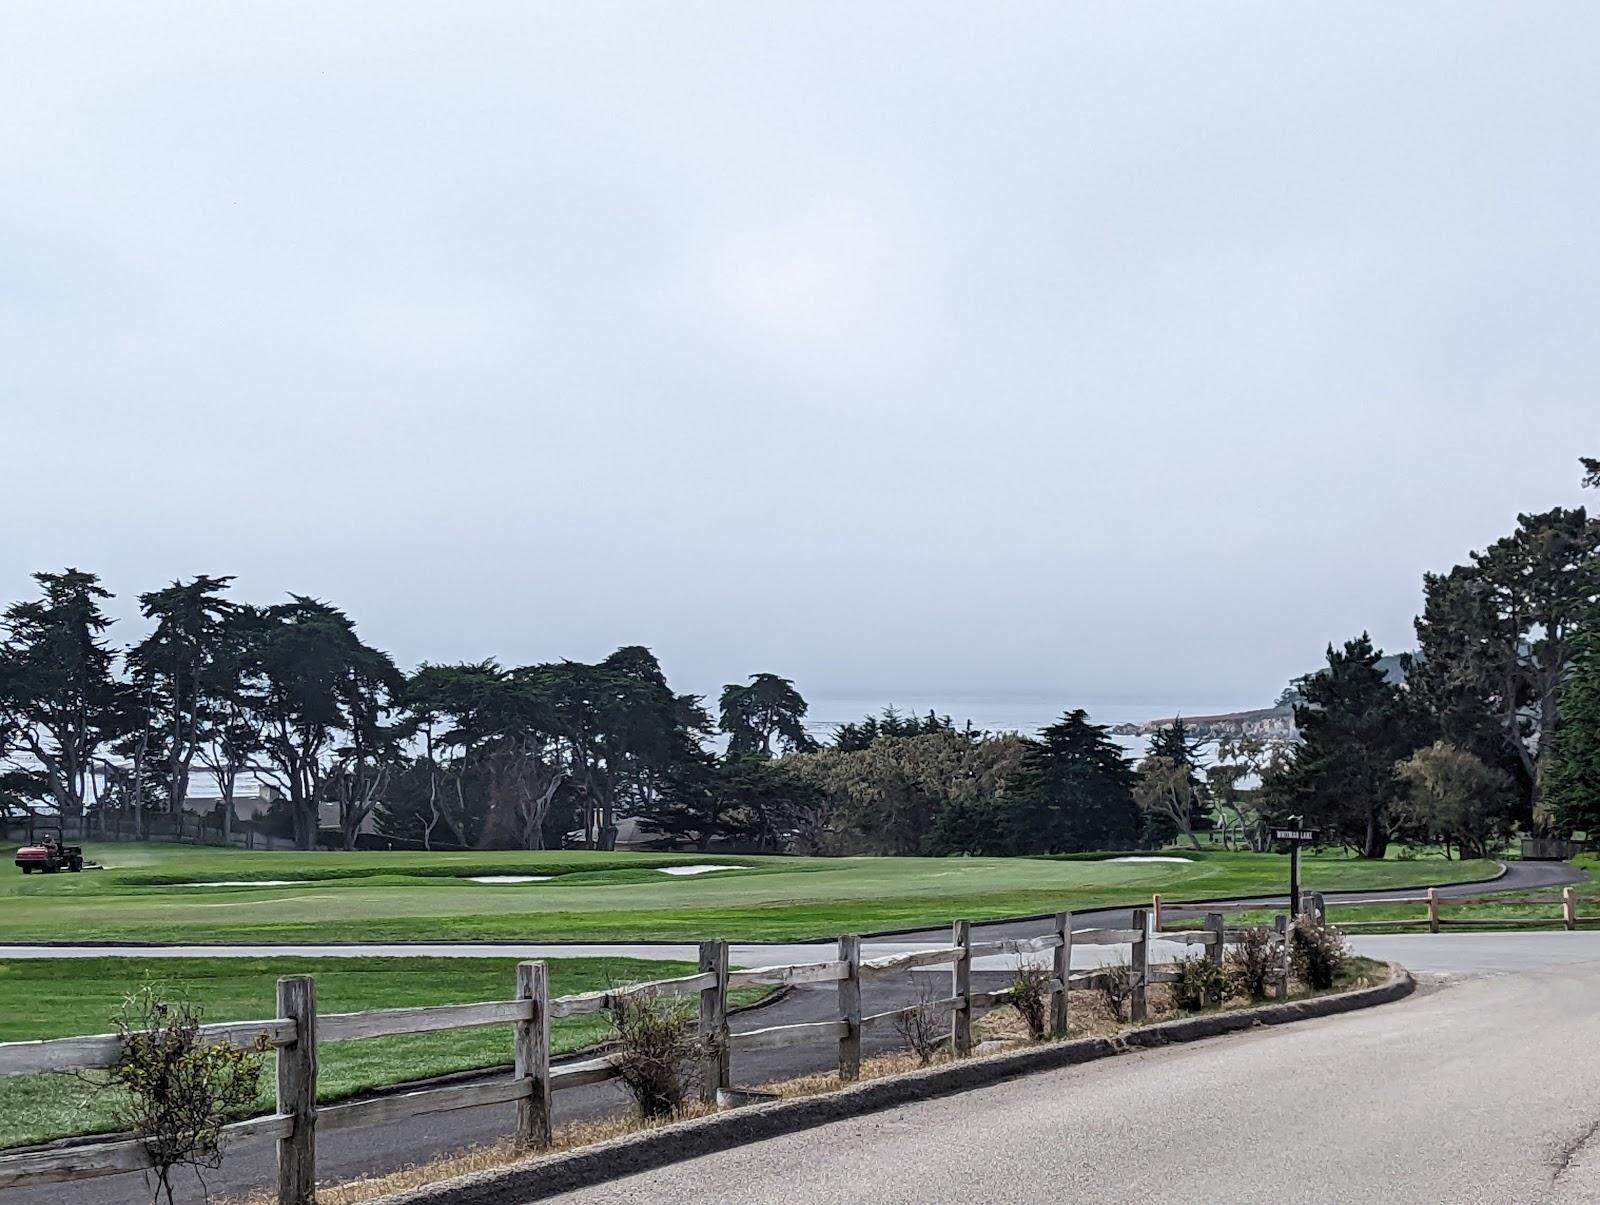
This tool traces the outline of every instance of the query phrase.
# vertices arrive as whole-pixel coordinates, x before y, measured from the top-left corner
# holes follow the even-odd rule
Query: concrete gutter
[[[1390,1003],[1410,995],[1416,986],[1413,977],[1400,965],[1391,963],[1388,981],[1375,987],[1162,1022],[1107,1038],[1086,1038],[1042,1045],[881,1078],[825,1094],[741,1108],[659,1128],[381,1198],[375,1205],[522,1205],[742,1145],[857,1116],[999,1083],[1019,1076],[1076,1065],[1136,1050],[1213,1037],[1266,1025],[1287,1024]]]

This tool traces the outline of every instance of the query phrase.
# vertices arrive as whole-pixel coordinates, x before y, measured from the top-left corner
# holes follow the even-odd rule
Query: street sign
[[[1273,841],[1286,842],[1315,842],[1321,836],[1317,830],[1305,829],[1272,829],[1271,834]]]
[[[1284,843],[1289,846],[1290,866],[1289,893],[1291,918],[1300,915],[1300,858],[1302,845],[1317,841],[1320,833],[1315,829],[1297,828],[1275,828],[1270,831],[1274,842]]]

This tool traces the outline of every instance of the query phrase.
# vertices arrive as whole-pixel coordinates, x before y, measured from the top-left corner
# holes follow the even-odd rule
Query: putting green
[[[1129,862],[1079,858],[792,858],[583,852],[392,853],[252,852],[147,844],[89,844],[85,853],[107,868],[75,875],[0,874],[0,943],[121,941],[203,943],[364,942],[441,940],[596,941],[800,939],[1145,901],[1155,891],[1173,900],[1276,892],[1284,890],[1288,859],[1276,854],[1170,851],[1191,861]],[[1305,857],[1304,884],[1322,890],[1376,888],[1491,877],[1495,864],[1424,859],[1370,862],[1334,855]],[[726,867],[713,872],[665,874],[707,865]],[[536,881],[472,881],[516,876]]]

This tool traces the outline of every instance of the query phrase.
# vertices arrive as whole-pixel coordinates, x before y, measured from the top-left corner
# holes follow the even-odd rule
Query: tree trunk
[[[1361,851],[1361,857],[1369,859],[1381,859],[1385,855],[1388,843],[1388,836],[1383,826],[1379,824],[1377,813],[1369,813],[1365,836]]]

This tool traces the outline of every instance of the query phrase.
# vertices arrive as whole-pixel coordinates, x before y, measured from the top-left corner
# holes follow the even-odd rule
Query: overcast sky
[[[0,598],[18,597],[30,571],[72,564],[99,572],[124,598],[194,572],[233,573],[246,597],[312,592],[342,605],[399,660],[596,658],[622,642],[651,645],[680,689],[708,691],[757,669],[783,672],[812,695],[1051,694],[1068,706],[1107,697],[1260,701],[1364,626],[1391,649],[1408,645],[1424,569],[1445,568],[1512,528],[1516,512],[1583,502],[1576,457],[1600,450],[1600,8],[1580,4],[1162,5],[853,3],[77,4],[54,0],[0,8],[0,502],[5,512]]]

